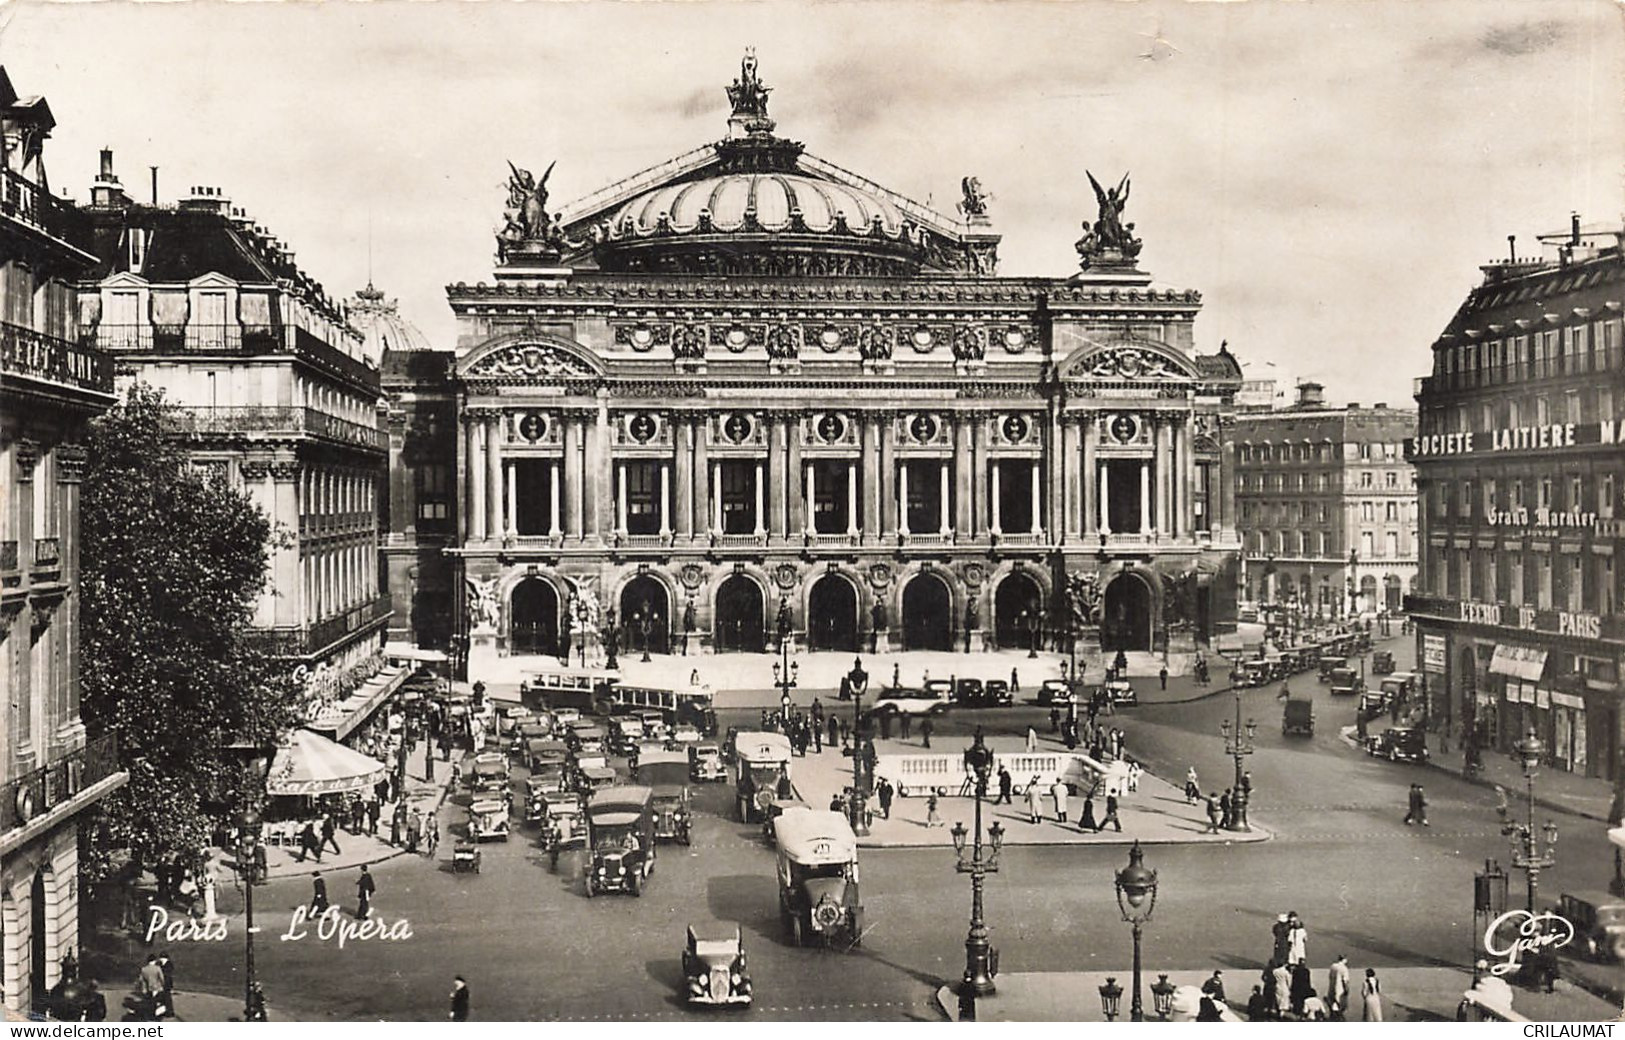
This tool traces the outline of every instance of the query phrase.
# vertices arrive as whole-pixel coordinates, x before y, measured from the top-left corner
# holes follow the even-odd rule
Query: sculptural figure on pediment
[[[1133,235],[1134,224],[1123,222],[1122,217],[1130,192],[1130,179],[1127,173],[1115,188],[1105,188],[1089,171],[1085,172],[1097,198],[1097,217],[1093,224],[1084,221],[1083,235],[1075,245],[1083,267],[1132,265],[1141,251],[1142,241]]]

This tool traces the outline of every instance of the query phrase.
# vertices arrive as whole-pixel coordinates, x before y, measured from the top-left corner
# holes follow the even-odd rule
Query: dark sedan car
[[[1008,682],[1000,679],[989,680],[984,684],[983,695],[983,702],[990,706],[1010,706],[1013,702],[1013,697]]]

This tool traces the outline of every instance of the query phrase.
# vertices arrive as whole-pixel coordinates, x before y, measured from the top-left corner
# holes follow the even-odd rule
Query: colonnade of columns
[[[1007,534],[1003,492],[1015,466],[1030,467],[1030,509],[1025,534],[1043,535],[1047,524],[1070,542],[1112,533],[1113,466],[1136,465],[1137,480],[1117,483],[1116,494],[1137,493],[1139,532],[1177,539],[1233,526],[1233,453],[1226,449],[1217,464],[1197,461],[1187,415],[1141,418],[1151,424],[1150,444],[1115,445],[1101,436],[1105,413],[1053,414],[1046,428],[1062,450],[1041,455],[994,450],[985,416],[954,417],[949,452],[897,445],[892,414],[861,413],[856,453],[833,461],[845,462],[846,536],[875,544],[890,535],[932,534],[967,541]],[[683,540],[724,531],[723,466],[750,466],[755,538],[790,540],[817,533],[815,506],[822,488],[821,459],[803,456],[798,413],[766,412],[766,448],[712,441],[709,415],[673,414],[669,458],[611,459],[607,407],[561,411],[561,454],[543,457],[550,492],[546,534],[567,539],[602,537],[628,530],[628,464],[657,464],[660,536]],[[468,409],[464,434],[465,534],[471,542],[514,538],[520,497],[514,460],[506,457],[501,413],[493,409]],[[910,481],[923,479],[935,464],[936,516],[909,516]],[[1202,491],[1206,514],[1197,514],[1196,491]]]

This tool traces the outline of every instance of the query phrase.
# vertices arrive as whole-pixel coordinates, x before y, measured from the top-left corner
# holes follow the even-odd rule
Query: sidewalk
[[[1083,832],[1076,825],[1084,804],[1081,794],[1069,799],[1069,824],[1056,821],[1054,801],[1045,790],[1041,804],[1045,819],[1038,825],[1030,824],[1024,799],[1017,791],[1013,805],[992,805],[996,785],[984,805],[984,827],[997,819],[1004,828],[1006,845],[1116,845],[1139,841],[1145,844],[1197,843],[1218,844],[1261,842],[1274,836],[1268,828],[1254,821],[1251,832],[1208,832],[1204,806],[1187,804],[1180,789],[1147,773],[1141,773],[1138,792],[1121,795],[1119,813],[1123,831]],[[890,820],[876,815],[869,835],[858,842],[862,847],[951,847],[950,829],[956,820],[971,827],[974,810],[970,799],[952,795],[939,799],[940,827],[927,827],[927,797],[897,797],[892,803]],[[800,798],[816,809],[827,808],[833,796],[841,794],[852,782],[852,759],[827,746],[821,751],[791,760],[791,778]],[[887,755],[929,753],[916,741],[876,740],[876,748],[883,761]],[[987,737],[987,744],[995,753],[1008,754],[1025,751],[1020,737]],[[1059,741],[1047,737],[1039,739],[1039,753],[1066,751]],[[957,755],[962,741],[930,749]],[[1096,820],[1105,813],[1103,794],[1095,799]],[[1015,777],[1019,786],[1027,777]]]
[[[1128,1021],[1132,998],[1132,972],[1124,970],[1108,972],[1059,972],[1002,974],[996,978],[997,993],[977,1000],[977,1019],[981,1022],[1105,1022],[1099,990],[1110,976],[1123,990],[1118,1021]],[[1456,1006],[1473,981],[1470,970],[1434,967],[1378,968],[1382,986],[1384,1019],[1389,1022],[1454,1021]],[[1615,1021],[1619,1008],[1561,980],[1552,995],[1514,988],[1513,1010],[1535,1021]],[[1245,1021],[1245,1006],[1258,977],[1254,970],[1236,968],[1224,971],[1227,1002],[1241,1020]],[[950,1021],[958,1021],[956,988],[944,985],[932,997],[938,1011]],[[1211,969],[1168,971],[1169,983],[1198,986],[1211,975]],[[1143,971],[1143,1004],[1147,1021],[1157,1021],[1150,986],[1158,981],[1160,969]],[[1321,966],[1312,971],[1317,992],[1325,985],[1327,967]],[[1364,968],[1354,965],[1351,982],[1357,987]],[[1359,1022],[1358,995],[1348,1019]]]

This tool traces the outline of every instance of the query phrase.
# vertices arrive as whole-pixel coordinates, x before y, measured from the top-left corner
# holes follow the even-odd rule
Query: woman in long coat
[[[1040,823],[1042,818],[1041,807],[1041,793],[1038,778],[1034,777],[1025,788],[1025,795],[1027,803],[1030,823],[1035,824]]]
[[[1383,1011],[1379,980],[1374,969],[1368,968],[1365,973],[1365,977],[1362,984],[1362,1021],[1383,1022]]]

